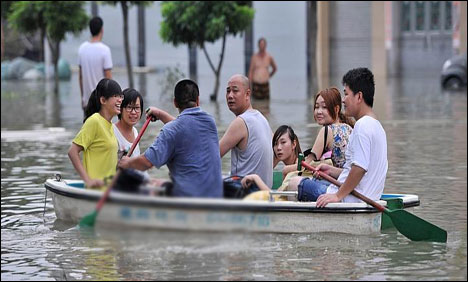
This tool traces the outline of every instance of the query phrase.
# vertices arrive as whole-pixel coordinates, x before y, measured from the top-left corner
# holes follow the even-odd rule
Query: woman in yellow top
[[[74,167],[88,188],[93,188],[104,189],[104,178],[111,177],[115,174],[118,158],[118,143],[114,133],[111,120],[115,116],[121,113],[121,105],[123,98],[122,90],[119,84],[113,80],[105,78],[98,83],[96,88],[92,93],[85,111],[85,117],[83,126],[72,142],[68,155]],[[82,165],[79,154],[83,150],[83,163]]]

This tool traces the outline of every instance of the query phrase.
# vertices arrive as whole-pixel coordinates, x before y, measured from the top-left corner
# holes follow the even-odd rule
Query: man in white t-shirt
[[[346,160],[343,170],[323,163],[316,168],[343,183],[340,188],[323,180],[305,178],[298,184],[298,199],[305,201],[316,201],[316,207],[325,207],[328,203],[341,202],[360,202],[360,200],[349,194],[354,190],[375,201],[380,199],[383,192],[388,165],[387,156],[387,147],[386,134],[372,109],[375,89],[374,76],[368,68],[357,68],[349,71],[343,78],[342,82],[344,86],[344,104],[345,114],[357,120],[352,131],[345,154]]]
[[[111,70],[113,66],[112,61],[110,48],[108,46],[101,42],[103,35],[103,20],[99,17],[95,17],[90,20],[89,25],[92,37],[90,41],[86,41],[80,45],[78,53],[79,76],[79,80],[81,95],[81,104],[84,111],[88,103],[89,98],[92,92],[96,87],[99,81],[103,78],[112,78]]]

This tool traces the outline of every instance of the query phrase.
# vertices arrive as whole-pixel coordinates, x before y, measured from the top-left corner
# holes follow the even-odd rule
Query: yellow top
[[[72,142],[83,147],[84,151],[83,162],[84,167],[89,177],[93,179],[99,179],[103,180],[107,177],[111,177],[116,173],[116,169],[118,158],[118,142],[114,134],[112,123],[108,121],[97,112],[86,120],[81,129]],[[100,187],[101,190],[106,187]]]

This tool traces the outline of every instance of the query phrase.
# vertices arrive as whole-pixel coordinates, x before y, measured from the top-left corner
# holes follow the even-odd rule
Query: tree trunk
[[[146,55],[146,50],[145,46],[146,42],[145,37],[145,9],[144,5],[138,5],[138,58],[138,66],[143,67],[146,65],[145,59]]]
[[[133,89],[133,77],[131,60],[129,47],[128,36],[128,7],[126,2],[125,1],[121,1],[121,5],[123,14],[123,20],[124,20],[123,24],[124,40],[124,44],[126,59],[127,70],[129,87]]]
[[[223,61],[224,57],[225,50],[225,46],[227,34],[227,30],[226,29],[223,35],[222,48],[218,65],[216,69],[215,68],[210,59],[206,50],[205,46],[202,46],[202,48],[209,63],[209,64],[213,71],[215,75],[215,85],[213,93],[209,96],[211,101],[216,101],[219,87],[219,78]]]
[[[44,44],[46,33],[45,27],[44,27],[40,29],[40,41],[41,39],[40,45],[41,47],[39,61],[44,62],[45,55],[44,57],[45,50],[45,46]]]
[[[210,97],[211,102],[212,101],[216,101],[217,99],[217,95],[219,87],[219,80],[220,72],[216,72],[215,75],[215,84],[213,93]]]
[[[307,66],[308,94],[308,98],[314,97],[314,96],[318,91],[318,80],[317,67],[316,54],[317,32],[317,1],[307,1]]]
[[[60,54],[60,42],[56,42],[48,38],[49,47],[50,47],[52,55],[52,59],[54,67],[54,93],[58,95],[59,77],[58,66],[58,62]]]
[[[189,44],[188,48],[189,58],[189,76],[191,80],[196,81],[197,81],[197,51],[196,46],[192,45]]]
[[[4,54],[4,20],[2,17],[1,22],[1,59],[3,62]]]

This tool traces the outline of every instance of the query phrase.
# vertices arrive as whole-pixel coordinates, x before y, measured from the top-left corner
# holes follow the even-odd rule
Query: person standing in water
[[[277,70],[276,64],[272,56],[266,51],[266,47],[267,43],[265,38],[261,37],[258,42],[259,51],[252,56],[249,69],[248,77],[252,84],[252,97],[259,100],[266,99],[270,99],[270,91],[269,82],[270,78],[274,75]],[[270,65],[272,69],[270,73],[270,71]]]

